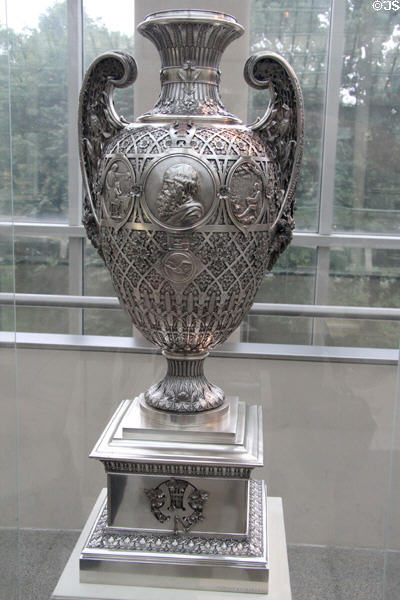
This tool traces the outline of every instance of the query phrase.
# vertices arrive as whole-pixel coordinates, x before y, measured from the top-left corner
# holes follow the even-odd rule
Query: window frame
[[[327,44],[327,71],[323,125],[320,179],[319,217],[316,232],[295,232],[292,246],[312,248],[316,250],[316,271],[314,301],[313,306],[290,304],[273,305],[266,303],[254,305],[251,314],[313,316],[312,345],[318,345],[320,333],[318,316],[326,316],[329,312],[334,315],[342,314],[341,318],[365,318],[368,313],[378,319],[387,319],[390,313],[393,320],[400,320],[400,309],[389,309],[376,307],[328,307],[328,296],[330,249],[336,247],[382,249],[400,249],[400,236],[356,233],[336,233],[332,230],[336,155],[343,48],[344,50],[346,0],[331,0],[331,16]],[[55,223],[8,221],[0,222],[0,231],[16,236],[59,237],[68,239],[69,254],[68,267],[68,291],[76,309],[69,311],[69,334],[80,335],[84,333],[83,309],[89,305],[93,308],[116,308],[116,299],[84,296],[84,246],[86,234],[82,223],[82,181],[80,173],[76,119],[79,93],[83,77],[83,0],[67,0],[68,48],[68,223]],[[31,299],[35,306],[48,306],[58,302],[65,306],[69,306],[67,297],[45,294],[41,295],[35,294]],[[27,305],[27,294],[13,294],[14,302],[18,305]],[[0,297],[0,304],[10,304],[10,294],[2,293]]]

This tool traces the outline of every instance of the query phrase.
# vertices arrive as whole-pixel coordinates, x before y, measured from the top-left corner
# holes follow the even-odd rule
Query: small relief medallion
[[[241,229],[245,229],[250,226],[259,222],[264,214],[265,206],[265,186],[264,175],[257,165],[252,161],[248,159],[240,159],[232,169],[228,177],[227,183],[229,191],[227,197],[227,208],[232,221]]]
[[[204,268],[203,263],[189,250],[176,248],[178,249],[172,249],[168,252],[165,255],[156,266],[156,268],[161,275],[173,285],[173,287],[179,291],[183,291],[191,280],[192,281]]]
[[[216,203],[216,184],[214,175],[206,163],[188,153],[171,151],[169,155],[155,161],[150,167],[145,176],[143,205],[152,220],[167,230],[176,232],[188,230],[198,227],[208,219]]]
[[[145,493],[150,502],[150,510],[158,521],[162,523],[169,520],[173,517],[173,525],[174,532],[178,532],[180,527],[187,532],[193,526],[204,519],[203,512],[204,505],[208,498],[208,494],[205,490],[200,490],[188,481],[179,479],[170,479],[163,482],[153,489],[145,490]]]
[[[108,164],[104,173],[102,181],[102,205],[105,218],[118,228],[122,226],[128,219],[132,211],[136,190],[134,173],[131,165],[128,159],[122,155],[116,155]]]
[[[171,251],[164,257],[163,264],[165,274],[168,279],[174,282],[179,283],[188,281],[193,278],[196,268],[191,253],[182,251]]]

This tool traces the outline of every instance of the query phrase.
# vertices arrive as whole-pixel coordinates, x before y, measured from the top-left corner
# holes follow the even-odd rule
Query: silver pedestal
[[[87,583],[146,585],[165,587],[167,580],[170,587],[208,590],[241,591],[263,594],[268,592],[268,573],[266,499],[264,482],[250,479],[252,469],[263,465],[261,407],[247,406],[236,398],[228,398],[221,407],[212,411],[194,414],[176,414],[163,412],[145,405],[143,396],[121,403],[90,455],[102,461],[107,472],[107,497],[99,508],[80,557],[80,582]]]
[[[153,579],[150,577],[132,586],[95,583],[80,583],[79,578],[79,562],[81,550],[87,538],[107,494],[107,490],[103,489],[67,563],[52,595],[50,600],[144,600],[175,600],[232,600],[232,593],[223,591],[209,591],[193,590],[192,580],[188,576],[186,589],[176,589],[171,586],[168,577],[164,580],[164,588],[161,592],[159,587],[153,587]],[[242,590],[233,596],[239,600],[292,600],[285,535],[283,511],[281,498],[267,498],[267,512],[268,530],[267,541],[269,553],[269,586],[268,593],[263,595],[248,593],[242,585]]]

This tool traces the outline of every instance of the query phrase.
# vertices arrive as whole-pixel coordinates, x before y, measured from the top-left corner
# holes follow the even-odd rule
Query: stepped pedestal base
[[[100,495],[94,508],[71,555],[50,600],[144,600],[161,600],[187,600],[192,597],[198,600],[232,600],[232,593],[224,591],[205,591],[187,592],[197,586],[188,577],[186,589],[176,589],[171,586],[167,576],[164,580],[162,593],[159,588],[153,586],[153,577],[149,577],[144,585],[116,585],[96,583],[81,583],[79,577],[79,565],[81,552],[92,529],[106,497],[106,488]],[[282,502],[280,498],[269,497],[267,501],[267,510],[268,532],[267,538],[269,562],[269,588],[267,594],[256,594],[247,592],[244,584],[235,596],[239,600],[292,600],[289,575],[283,515]]]
[[[268,587],[268,566],[266,558],[266,540],[260,532],[265,532],[266,508],[264,485],[262,481],[252,481],[250,487],[250,514],[249,535],[241,541],[234,536],[228,537],[212,537],[201,534],[182,534],[120,530],[111,531],[107,526],[107,500],[105,494],[91,532],[80,555],[80,581],[84,583],[138,585],[158,587],[187,588],[203,590],[248,591],[255,593],[266,594]]]
[[[79,568],[81,584],[141,586],[209,591],[267,594],[270,568],[267,535],[267,502],[264,482],[251,478],[252,470],[263,465],[261,407],[247,406],[236,398],[229,398],[217,409],[194,414],[173,414],[149,407],[142,396],[122,402],[99,439],[90,456],[103,462],[107,475],[107,492],[102,495],[91,518],[89,531],[80,550]]]

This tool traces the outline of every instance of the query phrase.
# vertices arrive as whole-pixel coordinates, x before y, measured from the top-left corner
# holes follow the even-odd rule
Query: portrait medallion
[[[145,211],[155,223],[170,231],[184,231],[198,227],[208,219],[216,203],[216,184],[215,177],[210,167],[198,158],[189,153],[177,152],[163,157],[151,164],[145,175],[143,202]]]

